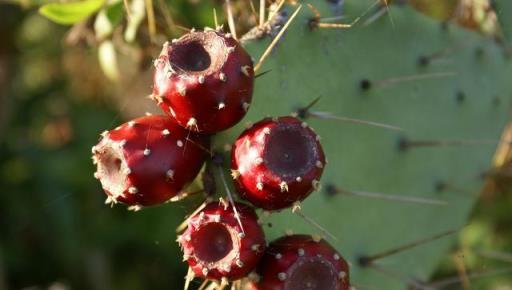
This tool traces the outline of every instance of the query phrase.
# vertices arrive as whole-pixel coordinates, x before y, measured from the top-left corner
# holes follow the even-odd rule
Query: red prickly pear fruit
[[[252,275],[252,290],[349,290],[349,268],[348,264],[344,259],[332,246],[322,239],[306,235],[293,235],[279,238],[271,243],[267,249],[257,268],[257,275]]]
[[[262,256],[266,246],[264,233],[258,222],[258,218],[252,207],[241,203],[235,203],[236,209],[239,215],[239,221],[236,217],[236,213],[231,205],[224,204],[217,202],[213,202],[206,205],[204,209],[189,219],[186,231],[177,240],[181,244],[184,254],[184,260],[186,260],[196,276],[209,279],[220,280],[224,278],[231,281],[243,278],[254,269]]]
[[[238,123],[245,115],[251,102],[253,90],[254,78],[253,63],[250,56],[244,49],[229,33],[225,34],[219,31],[208,30],[206,31],[190,32],[178,39],[164,45],[159,58],[155,61],[154,88],[152,97],[165,113],[169,113],[176,119],[179,124],[187,129],[207,134],[212,134],[226,129]]]
[[[99,179],[108,197],[106,203],[114,203],[121,202],[131,206],[135,211],[143,206],[148,206],[162,203],[179,196],[181,190],[197,176],[208,155],[209,137],[191,133],[180,126],[171,118],[156,115],[142,117],[123,124],[113,130],[103,132],[101,141],[92,148],[94,163],[98,165],[95,177]]]
[[[317,134],[305,123],[294,117],[281,117],[277,118],[266,118],[244,131],[237,139],[232,149],[232,175],[235,180],[235,185],[240,196],[256,206],[268,210],[276,210],[288,207],[306,198],[311,192],[319,187],[319,181],[326,163],[324,153]]]

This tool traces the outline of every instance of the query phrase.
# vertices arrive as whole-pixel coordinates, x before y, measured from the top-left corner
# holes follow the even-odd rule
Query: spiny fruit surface
[[[251,58],[241,45],[228,33],[212,30],[190,32],[178,39],[164,45],[159,58],[155,61],[154,88],[152,96],[165,113],[170,113],[180,125],[188,129],[204,133],[215,133],[231,127],[240,121],[249,108],[252,98],[254,78],[253,65]]]
[[[103,188],[108,196],[107,203],[114,203],[121,202],[134,207],[133,209],[162,203],[178,196],[182,189],[197,176],[207,156],[207,151],[209,147],[209,137],[191,133],[180,126],[172,119],[164,116],[153,115],[138,118],[121,125],[113,130],[103,132],[101,141],[92,148],[93,160],[97,165],[97,171],[94,176],[99,179]]]
[[[258,276],[254,276],[255,280],[252,284],[252,290],[348,290],[350,285],[349,282],[349,268],[348,264],[344,259],[332,246],[322,239],[306,235],[292,235],[282,237],[269,244],[264,256],[258,265],[257,272]]]
[[[235,203],[236,209],[239,215],[238,221],[235,210],[231,205],[224,204],[217,202],[213,202],[206,205],[204,209],[189,219],[187,229],[178,239],[184,253],[184,260],[186,260],[197,277],[219,280],[226,278],[231,281],[243,278],[254,269],[257,263],[261,258],[266,247],[264,233],[258,222],[258,218],[255,212],[250,206],[240,203]]]
[[[242,197],[258,207],[269,210],[276,210],[289,207],[295,202],[303,200],[315,189],[319,188],[319,181],[326,162],[323,150],[317,135],[305,122],[293,117],[277,117],[275,118],[266,118],[258,122],[241,134],[235,142],[232,151],[232,173],[237,190]]]

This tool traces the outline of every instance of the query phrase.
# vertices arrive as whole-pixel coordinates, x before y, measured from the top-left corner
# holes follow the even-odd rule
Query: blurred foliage
[[[156,0],[158,40],[151,41],[146,21],[142,21],[136,33],[137,43],[129,44],[122,40],[125,32],[115,27],[128,24],[119,0],[100,12],[99,17],[78,23],[70,28],[56,25],[36,13],[37,7],[49,1],[37,0],[11,0],[14,5],[0,4],[0,202],[0,289],[85,289],[89,290],[132,289],[179,289],[186,271],[175,238],[175,228],[197,201],[165,205],[137,213],[128,212],[122,207],[109,208],[103,204],[104,195],[98,182],[92,177],[93,167],[90,158],[90,148],[105,127],[112,127],[145,109],[153,111],[153,105],[140,98],[149,91],[151,58],[158,53],[160,39],[176,37],[182,30],[169,24],[178,23],[185,27],[213,26],[213,7],[217,10],[219,21],[224,24],[222,1]],[[455,257],[462,257],[467,268],[494,269],[512,264],[505,253],[512,253],[512,201],[510,165],[505,163],[502,174],[491,174],[492,180],[473,214],[471,225],[461,234],[461,246],[454,249]],[[107,40],[115,47],[106,49],[111,55],[114,50],[120,73],[118,83],[114,84],[106,79],[96,55]],[[512,289],[512,278],[502,275],[475,282],[473,289]],[[243,32],[256,23],[243,1],[236,1],[238,17],[248,20],[239,26]],[[435,279],[441,279],[458,273],[452,256],[448,254]],[[161,10],[170,11],[167,17]]]
[[[49,3],[42,6],[39,10],[40,13],[50,19],[57,23],[66,25],[69,24],[73,24],[82,21],[86,19],[94,13],[98,11],[104,4],[104,0],[88,0],[84,1],[76,2],[52,3]]]
[[[0,11],[1,24],[0,61],[0,98],[3,130],[0,139],[0,250],[0,289],[45,289],[53,284],[52,289],[69,289],[61,285],[67,285],[73,289],[169,289],[182,283],[185,269],[181,263],[179,248],[175,242],[175,229],[191,205],[184,204],[166,205],[136,214],[128,212],[123,207],[109,208],[103,204],[104,196],[100,186],[92,176],[94,169],[90,159],[90,148],[97,140],[101,131],[122,121],[124,111],[119,112],[116,101],[110,97],[116,89],[104,77],[96,60],[95,49],[80,42],[72,47],[63,43],[67,30],[50,22],[32,11],[13,6],[1,6]]]

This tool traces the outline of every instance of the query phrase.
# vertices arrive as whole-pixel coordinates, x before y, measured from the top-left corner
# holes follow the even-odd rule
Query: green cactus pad
[[[402,281],[369,268],[359,267],[357,260],[362,255],[371,255],[446,231],[464,226],[483,183],[482,174],[490,168],[494,151],[507,118],[512,85],[505,77],[512,75],[512,62],[505,58],[501,47],[488,38],[454,25],[446,27],[408,7],[390,7],[392,20],[386,16],[366,27],[359,24],[350,29],[318,29],[311,31],[307,24],[313,13],[305,6],[259,71],[272,71],[257,79],[252,107],[244,121],[255,122],[267,115],[287,115],[321,95],[321,100],[311,111],[325,111],[340,116],[385,123],[403,128],[402,132],[339,121],[310,119],[306,121],[320,136],[329,161],[321,181],[323,189],[311,195],[303,204],[303,212],[326,228],[339,239],[330,241],[352,264],[352,282],[370,289],[404,289]],[[426,280],[457,240],[454,235],[378,261],[378,266],[411,279]],[[324,190],[328,183],[350,191],[363,191],[443,200],[448,203],[444,206],[411,204],[344,195],[328,196]],[[271,215],[272,226],[267,232],[272,240],[290,229],[297,233],[321,233],[289,210]],[[345,23],[362,14],[374,1],[351,1],[344,7]],[[399,140],[404,137],[410,140],[435,141],[449,141],[445,146],[412,147],[404,151],[398,149]],[[446,76],[379,86],[380,81],[442,72]],[[243,123],[216,139],[217,148],[232,142],[243,129]],[[267,39],[249,42],[246,46],[257,60],[271,41]],[[311,1],[324,17],[334,16],[332,6],[326,1]],[[434,58],[425,66],[418,65],[419,57],[433,55],[441,51],[441,56]],[[374,86],[366,92],[360,89],[360,81],[369,79]],[[288,7],[288,15],[296,8]],[[439,184],[447,185],[438,191]],[[450,142],[461,141],[458,145]]]

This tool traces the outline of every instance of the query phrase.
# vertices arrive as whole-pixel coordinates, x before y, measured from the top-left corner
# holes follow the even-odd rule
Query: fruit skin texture
[[[252,207],[241,203],[235,203],[243,229],[241,229],[232,206],[216,202],[211,202],[200,212],[189,219],[186,231],[177,239],[181,245],[184,253],[184,257],[197,277],[219,280],[226,278],[231,281],[243,278],[254,269],[265,251],[266,244],[263,230],[258,223],[258,218]]]
[[[319,181],[326,163],[325,156],[317,135],[307,124],[294,117],[280,117],[278,118],[266,118],[244,131],[237,139],[232,149],[232,173],[237,190],[241,197],[249,201],[256,206],[268,210],[279,210],[290,206],[295,202],[303,200],[315,189],[319,188]]]
[[[270,243],[265,253],[258,266],[257,271],[258,277],[251,284],[252,290],[349,290],[349,268],[348,264],[340,254],[330,245],[324,240],[307,235],[292,235],[282,237]]]
[[[191,133],[181,127],[169,117],[155,115],[138,118],[121,125],[115,129],[102,134],[103,138],[93,149],[93,159],[98,169],[95,175],[100,181],[108,197],[106,202],[120,202],[133,206],[148,206],[162,203],[178,196],[181,190],[197,176],[207,156],[205,149],[209,147],[209,137]]]
[[[240,121],[245,115],[249,107],[252,98],[254,78],[253,63],[250,56],[238,42],[228,34],[219,31],[207,30],[208,31],[191,32],[172,42],[164,44],[161,54],[155,62],[154,86],[153,97],[164,112],[172,115],[180,125],[189,129],[207,134],[215,133],[231,127]]]

